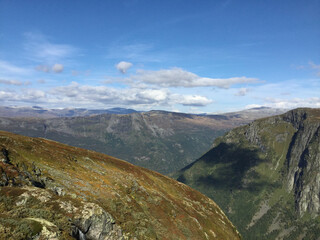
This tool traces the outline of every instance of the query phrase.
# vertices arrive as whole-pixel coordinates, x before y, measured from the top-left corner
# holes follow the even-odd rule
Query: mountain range
[[[284,114],[257,120],[247,125],[236,128],[215,140],[213,148],[197,160],[175,174],[175,178],[210,197],[219,205],[234,224],[245,239],[320,239],[320,203],[319,199],[320,193],[320,109],[295,109]]]
[[[69,117],[86,116],[109,113],[110,114],[127,114],[137,112],[136,110],[116,107],[118,108],[102,109],[96,109],[74,108],[53,109],[43,108],[38,106],[28,107],[14,107],[0,106],[0,117],[23,117],[44,118],[48,118]]]
[[[162,111],[136,112],[125,114],[110,113],[106,114],[92,114],[103,110],[65,109],[59,112],[59,116],[63,116],[62,111],[68,115],[77,113],[88,114],[88,116],[61,117],[47,118],[53,111],[57,115],[56,110],[33,108],[16,108],[2,107],[7,110],[0,112],[0,130],[8,131],[32,137],[43,137],[71,145],[97,151],[125,160],[136,165],[148,168],[164,174],[179,170],[198,158],[210,148],[215,138],[233,128],[250,122],[257,118],[281,113],[285,110],[266,108],[259,108],[233,113],[209,115],[186,114]],[[39,118],[39,112],[46,110]],[[122,109],[122,112],[131,111]],[[10,118],[7,116],[20,116]]]

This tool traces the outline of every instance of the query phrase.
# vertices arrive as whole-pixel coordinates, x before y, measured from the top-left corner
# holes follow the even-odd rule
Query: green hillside
[[[183,169],[175,175],[178,180],[202,192],[218,203],[238,229],[245,239],[319,239],[320,227],[320,203],[319,199],[320,189],[320,109],[297,109],[282,115],[257,120],[248,125],[234,129],[216,140],[213,148],[199,159]]]

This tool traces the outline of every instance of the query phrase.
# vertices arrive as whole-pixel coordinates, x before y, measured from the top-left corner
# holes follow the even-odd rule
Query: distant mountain
[[[30,107],[8,107],[0,106],[0,117],[11,117],[9,118],[17,117],[23,117],[46,118],[51,118],[66,117],[87,116],[107,113],[112,114],[126,114],[138,112],[132,109],[119,108],[101,109],[95,109],[75,108],[53,109],[48,109],[36,106]]]
[[[80,117],[46,119],[24,118],[0,118],[0,130],[9,131],[15,133],[33,137],[41,137],[50,139],[74,146],[80,147],[100,152],[123,159],[136,165],[145,167],[165,174],[178,170],[192,162],[196,158],[200,156],[212,146],[212,139],[223,134],[226,128],[232,127],[227,120],[223,121],[219,119],[198,116],[194,115],[173,113],[158,111],[150,111],[152,112],[127,114],[128,115],[108,114]]]
[[[62,240],[75,239],[81,240],[160,239],[176,240],[183,239],[228,239],[232,240],[241,238],[235,228],[216,204],[210,199],[187,186],[155,172],[135,166],[126,162],[98,153],[68,146],[55,142],[43,139],[25,137],[6,132],[0,132],[0,239],[12,239],[16,240],[33,239]]]
[[[236,112],[223,113],[220,115],[226,116],[230,118],[237,118],[254,120],[257,119],[272,116],[282,114],[290,110],[288,109],[284,109],[265,107],[256,107],[258,108],[253,108],[240,111]]]
[[[175,176],[178,180],[200,191],[210,197],[220,205],[245,239],[319,239],[320,225],[320,109],[296,109],[279,116],[270,117],[257,120],[248,125],[236,128],[216,140],[213,148],[196,161],[178,172]]]
[[[54,140],[74,146],[80,147],[108,154],[128,161],[136,165],[148,168],[164,174],[179,170],[199,157],[211,147],[214,139],[232,128],[248,123],[259,116],[257,115],[247,115],[238,113],[226,115],[200,115],[177,113],[162,111],[152,111],[148,112],[125,114],[108,114],[79,117],[68,117],[51,119],[29,118],[0,118],[0,130],[8,131],[32,137],[41,137]]]

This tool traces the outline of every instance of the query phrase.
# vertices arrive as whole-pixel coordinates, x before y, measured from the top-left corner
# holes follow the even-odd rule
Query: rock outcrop
[[[124,239],[121,229],[115,222],[114,218],[108,213],[104,211],[101,207],[96,204],[92,203],[84,203],[82,207],[75,215],[75,221],[72,223],[74,224],[73,235],[74,236],[79,239],[83,238],[84,239],[88,239],[101,240],[110,239],[119,240]]]
[[[16,187],[3,187],[0,191],[2,198],[0,202],[7,202],[6,210],[1,213],[6,217],[5,221],[0,219],[0,232],[7,224],[7,231],[0,234],[0,239],[8,239],[17,237],[23,239],[29,235],[33,235],[34,239],[46,239],[51,240],[64,239],[70,237],[81,240],[89,239],[94,240],[119,240],[124,239],[121,229],[115,222],[112,216],[95,203],[86,202],[71,198],[61,198],[51,191],[32,186]],[[14,234],[17,230],[14,226],[14,222],[27,222],[26,233]],[[35,229],[28,232],[28,226],[31,230],[35,224]]]

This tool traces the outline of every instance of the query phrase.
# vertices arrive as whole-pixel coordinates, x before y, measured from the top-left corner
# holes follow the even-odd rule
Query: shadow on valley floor
[[[259,157],[259,150],[257,149],[242,148],[235,144],[220,143],[219,145],[208,152],[197,161],[189,165],[180,171],[182,174],[176,179],[179,181],[185,183],[205,187],[203,188],[225,189],[234,190],[245,189],[251,192],[255,192],[264,187],[277,187],[277,184],[270,184],[270,181],[264,180],[262,176],[252,168],[269,160]],[[190,172],[190,175],[184,172]],[[192,176],[192,179],[191,179],[187,176]]]

